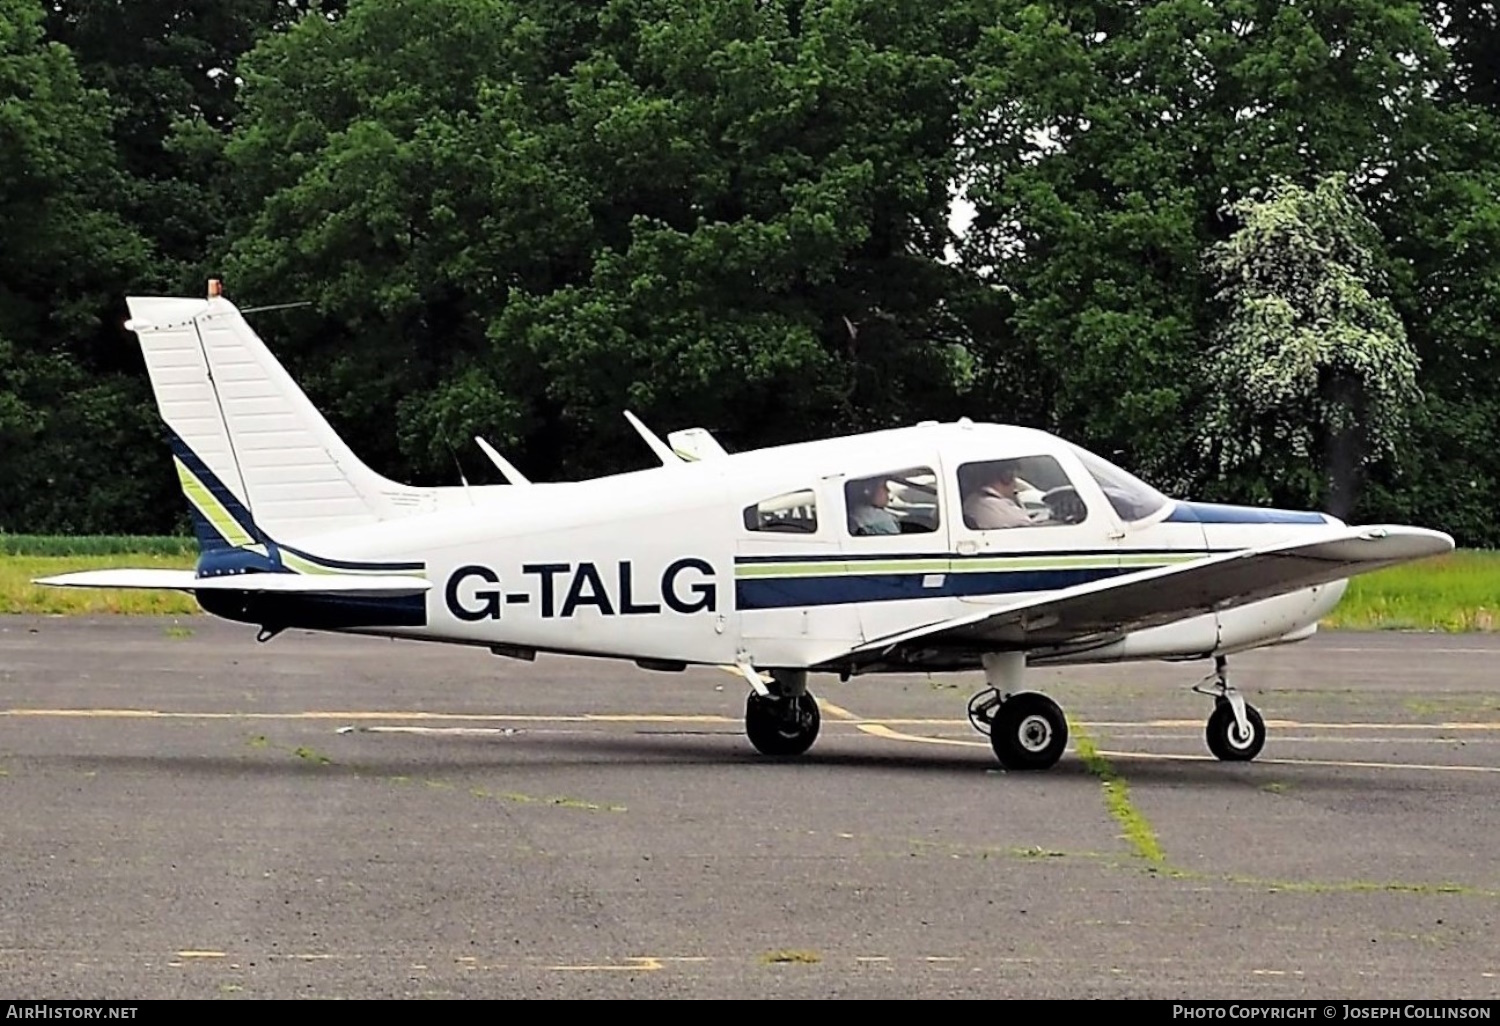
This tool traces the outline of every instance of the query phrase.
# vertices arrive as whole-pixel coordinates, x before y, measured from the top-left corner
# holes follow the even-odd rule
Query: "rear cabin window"
[[[928,468],[910,468],[903,470],[851,480],[845,486],[848,531],[851,535],[864,536],[935,532],[940,522],[936,475]]]
[[[745,529],[754,532],[777,532],[811,534],[817,532],[818,524],[815,493],[809,489],[784,494],[767,499],[746,508],[743,513]]]

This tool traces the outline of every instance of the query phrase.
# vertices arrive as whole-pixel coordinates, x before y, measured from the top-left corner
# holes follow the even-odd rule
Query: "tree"
[[[118,180],[115,208],[153,243],[156,256],[139,286],[170,290],[201,290],[212,238],[222,231],[227,210],[236,199],[227,186],[222,148],[238,113],[238,60],[264,35],[288,24],[307,8],[291,0],[156,0],[150,3],[121,3],[116,0],[53,0],[47,5],[46,30],[49,38],[70,48],[84,85],[107,95],[114,110],[109,133],[123,173]]]
[[[115,214],[112,201],[121,179],[109,138],[109,113],[105,96],[83,86],[70,51],[43,38],[43,5],[35,0],[0,0],[0,121],[0,482],[0,528],[12,531],[117,531],[162,529],[154,497],[163,494],[171,473],[155,444],[143,379],[116,373],[117,353],[127,344],[118,322],[110,323],[103,312],[118,308],[123,289],[148,263],[148,246]]]
[[[1227,310],[1207,357],[1205,374],[1211,394],[1205,440],[1222,472],[1239,476],[1263,498],[1288,497],[1347,519],[1355,505],[1363,471],[1374,460],[1396,454],[1410,405],[1418,400],[1416,356],[1390,300],[1383,293],[1378,257],[1379,233],[1354,196],[1345,175],[1325,177],[1313,190],[1282,183],[1263,197],[1249,197],[1225,208],[1242,226],[1211,252],[1209,264],[1221,288],[1217,297]]]
[[[370,458],[400,476],[452,477],[446,444],[479,431],[521,447],[535,473],[613,470],[641,457],[618,417],[626,406],[665,426],[704,423],[734,445],[770,443],[840,429],[907,422],[952,411],[961,388],[969,321],[990,308],[992,294],[943,261],[961,87],[982,4],[621,0],[608,4],[418,0],[402,4],[352,3],[340,19],[306,18],[244,61],[246,113],[229,149],[247,216],[227,257],[229,286],[257,303],[309,299],[314,307],[281,320],[282,337],[314,390],[341,397],[334,414],[377,447]]]
[[[978,213],[961,252],[966,266],[985,274],[1015,297],[1014,332],[1025,351],[1021,415],[1107,453],[1116,453],[1167,489],[1200,493],[1224,487],[1198,450],[1193,426],[1203,414],[1203,351],[1217,316],[1200,254],[1233,230],[1223,204],[1281,177],[1310,182],[1332,172],[1348,172],[1378,218],[1388,216],[1434,132],[1432,86],[1443,75],[1444,55],[1416,0],[1309,0],[1292,4],[1274,0],[1007,0],[980,44],[963,134],[971,165],[969,192]],[[1220,498],[1248,498],[1222,489]]]
[[[1464,546],[1500,547],[1500,448],[1495,445],[1495,426],[1500,419],[1500,249],[1500,16],[1490,0],[1429,0],[1429,16],[1451,57],[1453,71],[1442,80],[1434,123],[1422,138],[1399,188],[1399,199],[1381,211],[1381,221],[1394,258],[1394,296],[1421,361],[1423,401],[1413,409],[1411,437],[1400,480],[1371,479],[1364,505],[1370,516],[1405,522],[1433,523],[1454,534]]]

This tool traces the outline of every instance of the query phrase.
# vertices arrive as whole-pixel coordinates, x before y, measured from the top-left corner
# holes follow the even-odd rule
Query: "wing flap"
[[[203,578],[188,570],[148,569],[109,569],[70,573],[36,580],[32,582],[44,586],[199,591],[386,596],[399,596],[426,593],[432,586],[431,582],[422,578],[392,575],[255,573]]]
[[[1411,526],[1336,528],[1317,540],[1289,542],[1231,553],[1076,586],[1009,605],[943,621],[867,643],[849,654],[883,652],[912,643],[966,647],[1029,648],[1054,646],[1119,635],[1243,605],[1403,563],[1449,552],[1455,544],[1447,534]]]

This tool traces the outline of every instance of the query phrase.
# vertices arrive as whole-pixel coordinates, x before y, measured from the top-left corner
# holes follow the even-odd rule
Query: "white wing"
[[[1315,540],[1285,542],[1075,586],[1005,606],[945,620],[869,642],[829,663],[847,662],[849,656],[879,657],[903,647],[989,650],[1048,647],[1104,639],[1242,605],[1453,550],[1453,538],[1441,532],[1402,526],[1336,528]]]

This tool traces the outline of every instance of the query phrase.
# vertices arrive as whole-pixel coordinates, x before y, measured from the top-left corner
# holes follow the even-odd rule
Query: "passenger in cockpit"
[[[890,500],[889,485],[883,477],[851,483],[847,491],[850,532],[855,535],[887,535],[900,533],[900,526],[895,516],[886,508]]]

